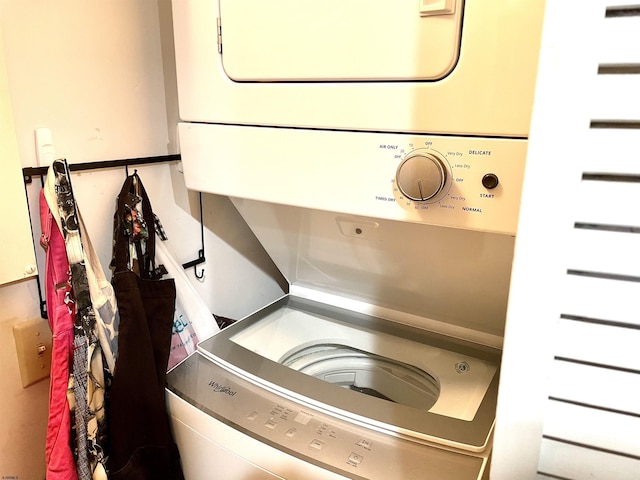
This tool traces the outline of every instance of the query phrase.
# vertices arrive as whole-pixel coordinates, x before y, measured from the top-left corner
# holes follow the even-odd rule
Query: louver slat
[[[551,401],[547,413],[547,418],[551,424],[545,431],[545,438],[560,438],[569,442],[584,444],[600,450],[610,450],[640,461],[640,444],[637,440],[637,435],[640,430],[640,416],[623,415],[593,408],[582,407],[559,401]]]
[[[606,323],[598,323],[578,318],[562,318],[559,322],[557,329],[556,342],[558,346],[555,353],[559,357],[572,359],[615,367],[633,370],[640,372],[640,355],[638,355],[638,345],[640,345],[640,326],[630,327],[616,326]]]
[[[640,248],[640,234],[631,234],[625,231],[617,232],[606,230],[578,228],[572,232],[571,244],[573,248],[568,253],[567,263],[570,272],[595,272],[605,274],[609,274],[613,277],[625,277],[629,281],[640,281],[640,255],[636,254]],[[640,214],[636,225],[640,226]],[[640,184],[636,188],[640,195]]]
[[[591,115],[594,121],[633,122],[640,120],[638,116],[638,111],[640,111],[640,95],[637,89],[638,80],[636,74],[622,74],[618,75],[610,74],[600,74],[594,84],[594,90],[587,101],[592,102]],[[638,22],[638,27],[640,30],[640,22]],[[640,52],[640,47],[636,49]]]
[[[613,225],[640,226],[640,183],[630,182],[583,181],[577,194],[577,198],[570,199],[575,213],[574,220],[579,223]],[[640,130],[637,135],[640,137]]]
[[[600,408],[632,414],[640,415],[640,404],[637,399],[640,391],[640,375],[636,372],[589,365],[559,359],[554,362],[550,388],[550,397],[556,399],[575,402]],[[554,418],[545,418],[544,433],[555,432]],[[592,427],[595,433],[604,425],[593,424]],[[636,432],[636,443],[638,437]]]
[[[589,134],[589,147],[586,155],[579,158],[570,158],[565,160],[577,163],[584,172],[601,172],[631,174],[640,174],[640,149],[638,149],[638,138],[640,134],[640,130],[630,129],[590,129]],[[639,80],[636,77],[636,89],[640,88],[637,84]],[[640,98],[640,91],[635,94]]]
[[[563,314],[572,315],[580,317],[604,320],[612,322],[629,323],[640,327],[640,315],[638,315],[638,299],[640,299],[640,283],[600,279],[592,277],[569,275],[566,279],[563,291]]]
[[[640,65],[640,50],[637,48],[640,43],[640,16],[630,15],[623,15],[625,16],[607,18],[601,25],[598,44],[599,48],[596,54],[596,57],[600,65],[620,65],[628,67],[635,65]],[[627,12],[632,13],[631,8]]]
[[[537,480],[549,480],[549,478],[562,479],[621,480],[637,480],[640,463],[634,459],[562,442],[555,441],[550,439],[543,439],[541,453],[540,473],[554,473],[547,475],[538,474]]]
[[[600,321],[602,323],[609,322],[635,325],[640,328],[640,315],[638,315],[638,299],[640,299],[640,283],[619,281],[582,276],[568,275],[564,284],[563,294],[563,310],[562,314]]]

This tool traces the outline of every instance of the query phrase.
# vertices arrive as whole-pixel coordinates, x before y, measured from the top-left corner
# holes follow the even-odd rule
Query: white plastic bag
[[[198,342],[207,338],[219,330],[218,326],[212,314],[189,280],[182,266],[176,259],[168,240],[156,241],[156,264],[164,266],[168,273],[168,277],[174,279],[176,286],[176,300],[171,348],[168,366],[169,371],[196,350]],[[160,236],[156,236],[157,240],[161,240]]]

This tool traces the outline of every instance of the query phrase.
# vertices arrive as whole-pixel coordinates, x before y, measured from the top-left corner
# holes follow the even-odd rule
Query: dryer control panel
[[[517,224],[527,145],[527,140],[362,132],[345,132],[281,128],[182,123],[178,126],[187,188],[205,192],[342,213],[515,235]]]

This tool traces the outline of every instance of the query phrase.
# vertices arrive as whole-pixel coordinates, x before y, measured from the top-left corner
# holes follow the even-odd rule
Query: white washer
[[[288,296],[211,337],[200,345],[198,353],[169,373],[169,408],[187,479],[207,478],[206,473],[216,470],[226,478],[359,478],[409,479],[413,478],[480,479],[485,473],[494,418],[498,376],[499,351],[305,299]]]

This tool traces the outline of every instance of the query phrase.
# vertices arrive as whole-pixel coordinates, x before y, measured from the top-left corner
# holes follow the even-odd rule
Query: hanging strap
[[[138,267],[141,278],[149,279],[156,278],[155,249],[155,229],[153,211],[145,188],[136,172],[126,179],[118,196],[114,235],[115,239],[114,251],[115,263],[115,272],[128,271],[130,259],[129,249],[130,241],[134,244],[138,258]],[[127,235],[126,222],[131,221],[133,234],[135,219],[133,215],[137,212],[136,207],[138,202],[142,202],[142,215],[147,231],[146,238]],[[144,252],[142,248],[143,242],[145,247]],[[131,216],[130,220],[127,216]]]

